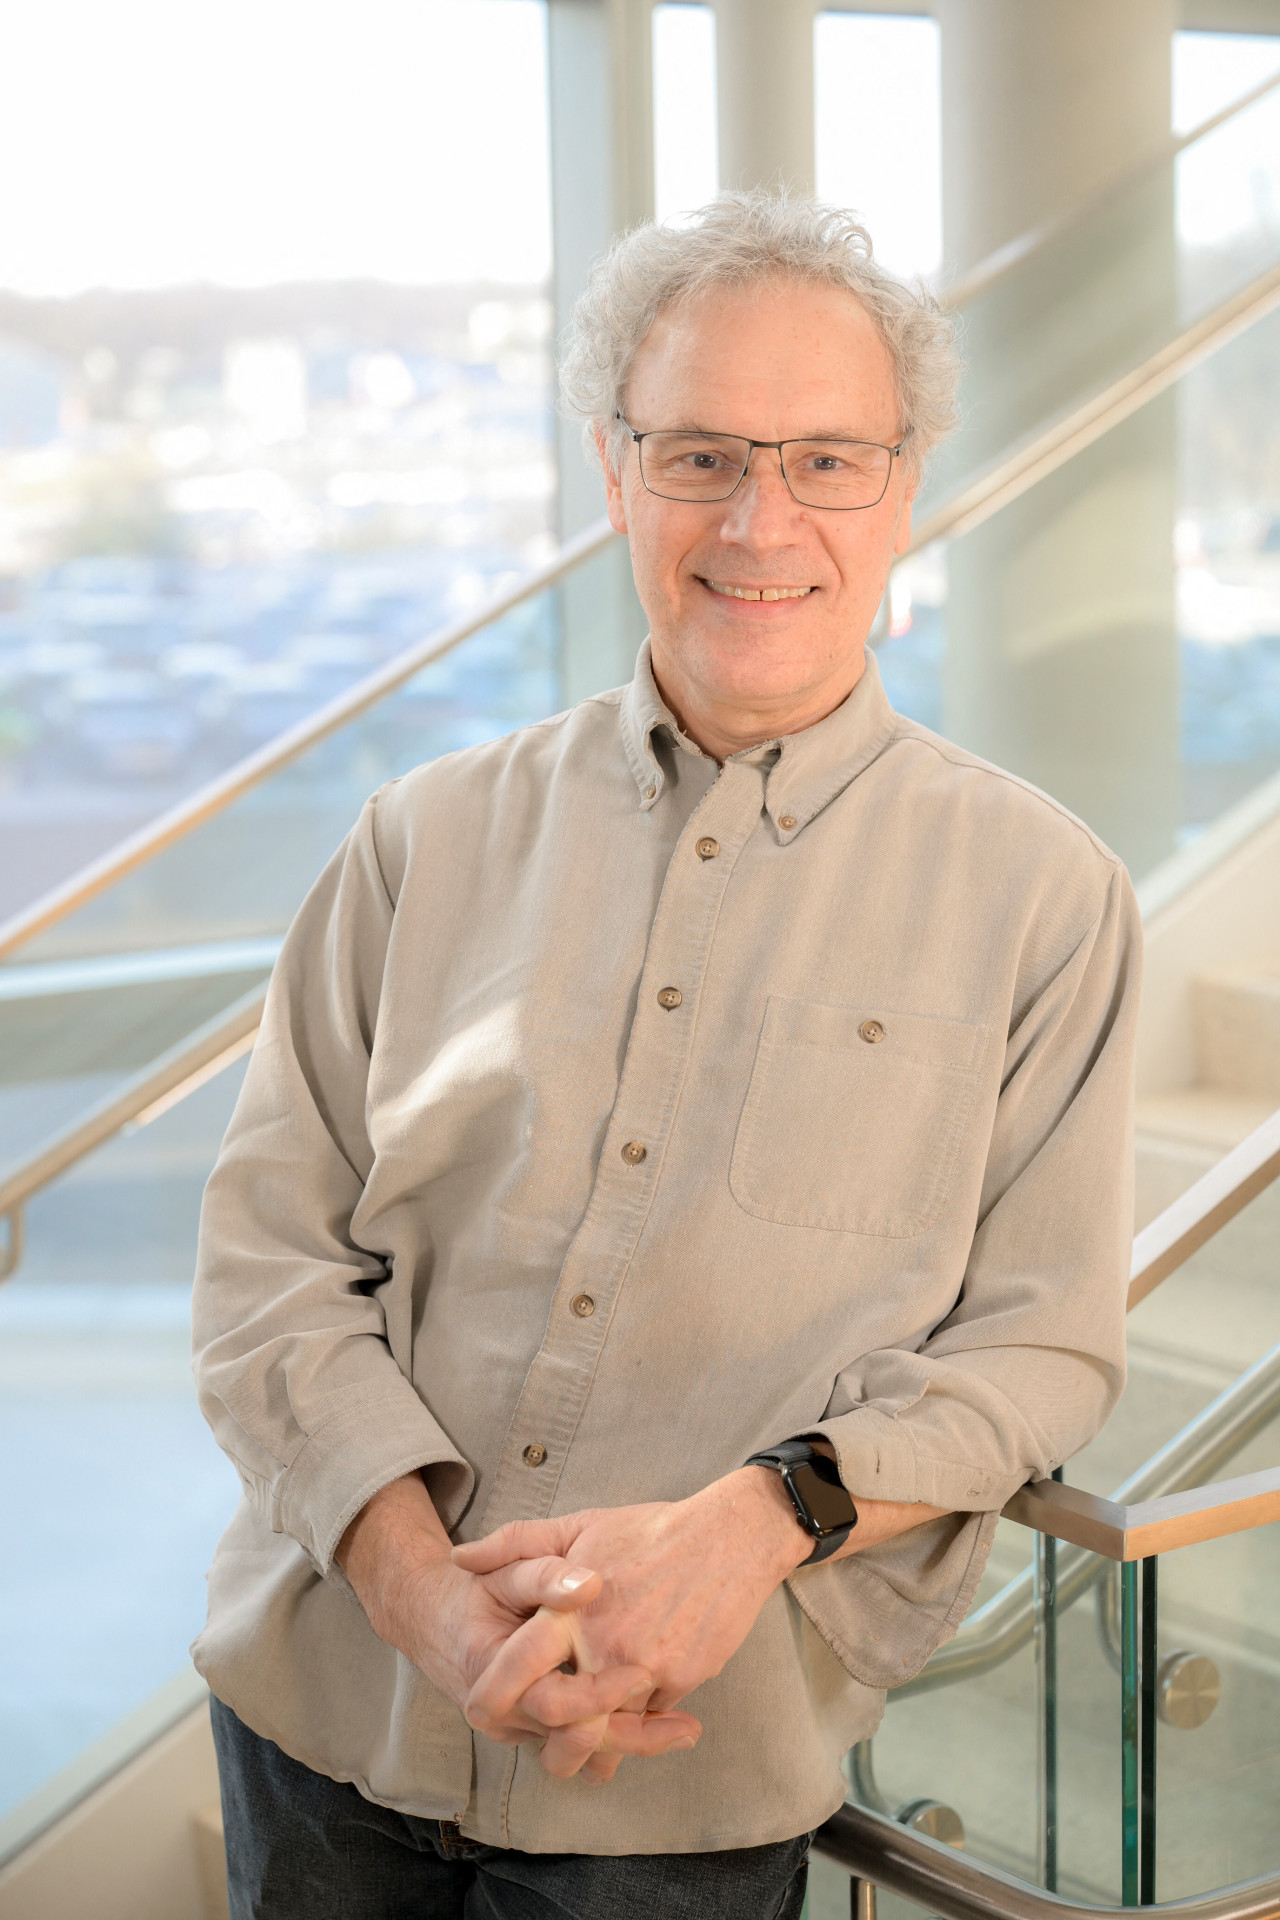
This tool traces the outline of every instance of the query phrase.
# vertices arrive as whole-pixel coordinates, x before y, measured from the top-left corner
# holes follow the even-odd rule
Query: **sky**
[[[238,285],[366,276],[414,284],[480,280],[526,284],[546,278],[550,259],[545,23],[542,0],[213,0],[36,0],[0,10],[0,246],[0,285],[34,294],[65,294],[93,285],[148,287],[202,280]],[[815,32],[818,193],[861,212],[887,265],[906,273],[932,273],[940,258],[937,26],[925,17],[820,14]],[[656,194],[659,217],[671,218],[702,203],[715,189],[714,30],[710,7],[660,4],[654,12]],[[1280,101],[1180,167],[1180,228],[1188,240],[1256,222],[1261,201],[1280,203]],[[1190,127],[1280,66],[1280,39],[1182,33],[1174,49],[1175,125]]]
[[[66,293],[94,284],[141,287],[205,280],[241,285],[367,275],[411,283],[487,279],[528,284],[544,278],[549,268],[545,24],[540,0],[213,0],[32,0],[0,8],[0,285],[32,293]]]

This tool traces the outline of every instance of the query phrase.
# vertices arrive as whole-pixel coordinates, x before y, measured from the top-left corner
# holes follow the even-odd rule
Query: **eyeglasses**
[[[753,449],[778,450],[783,479],[797,503],[820,509],[848,511],[875,507],[886,494],[894,459],[900,455],[911,429],[892,447],[855,440],[819,438],[764,442],[739,436],[690,429],[635,432],[619,412],[615,416],[637,447],[642,483],[653,495],[670,500],[708,503],[728,499],[744,479]]]

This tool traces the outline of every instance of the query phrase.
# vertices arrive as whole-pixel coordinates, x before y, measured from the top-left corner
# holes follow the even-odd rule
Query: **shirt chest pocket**
[[[735,1201],[748,1213],[771,1222],[886,1237],[914,1237],[934,1224],[946,1196],[971,1108],[986,1037],[982,1027],[877,1006],[834,1007],[770,996],[731,1161],[730,1186]]]

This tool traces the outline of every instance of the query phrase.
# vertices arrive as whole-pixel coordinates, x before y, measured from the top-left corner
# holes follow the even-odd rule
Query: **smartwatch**
[[[779,1473],[795,1511],[798,1523],[816,1543],[803,1565],[811,1565],[826,1559],[842,1546],[857,1523],[858,1515],[854,1501],[842,1484],[836,1465],[804,1440],[789,1440],[752,1455],[745,1464],[767,1467]]]

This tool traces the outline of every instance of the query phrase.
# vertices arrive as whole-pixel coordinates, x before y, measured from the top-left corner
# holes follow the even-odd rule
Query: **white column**
[[[616,234],[653,213],[652,0],[548,0],[549,93],[553,232],[553,301],[557,339],[566,323],[592,261],[603,253]],[[571,702],[629,679],[646,624],[634,591],[627,551],[621,545],[571,578],[560,591],[564,699]],[[580,530],[604,513],[604,489],[598,469],[583,456],[579,423],[557,417],[558,526],[562,539]]]
[[[950,545],[945,727],[958,741],[1039,784],[1082,816],[1140,873],[1172,849],[1179,809],[1178,668],[1173,594],[1172,529],[1176,506],[1176,401],[1158,400],[983,527]],[[1168,143],[1173,0],[936,0],[942,29],[944,237],[948,265],[961,271],[1101,189]],[[1132,316],[1135,344],[1171,319],[1174,297],[1172,194],[1158,187],[1134,213],[1133,231],[1076,257],[1069,287],[1028,290],[1027,274],[1010,276],[1006,294],[977,311],[963,343],[969,367],[968,405],[976,433],[998,439],[1011,393],[1034,394],[1053,407],[1068,397],[1053,381],[1086,391],[1093,379],[1082,271],[1109,315]],[[1059,296],[1072,321],[1059,340],[1045,323]]]
[[[721,188],[783,185],[803,195],[814,192],[814,36],[815,0],[715,0],[719,169]]]

